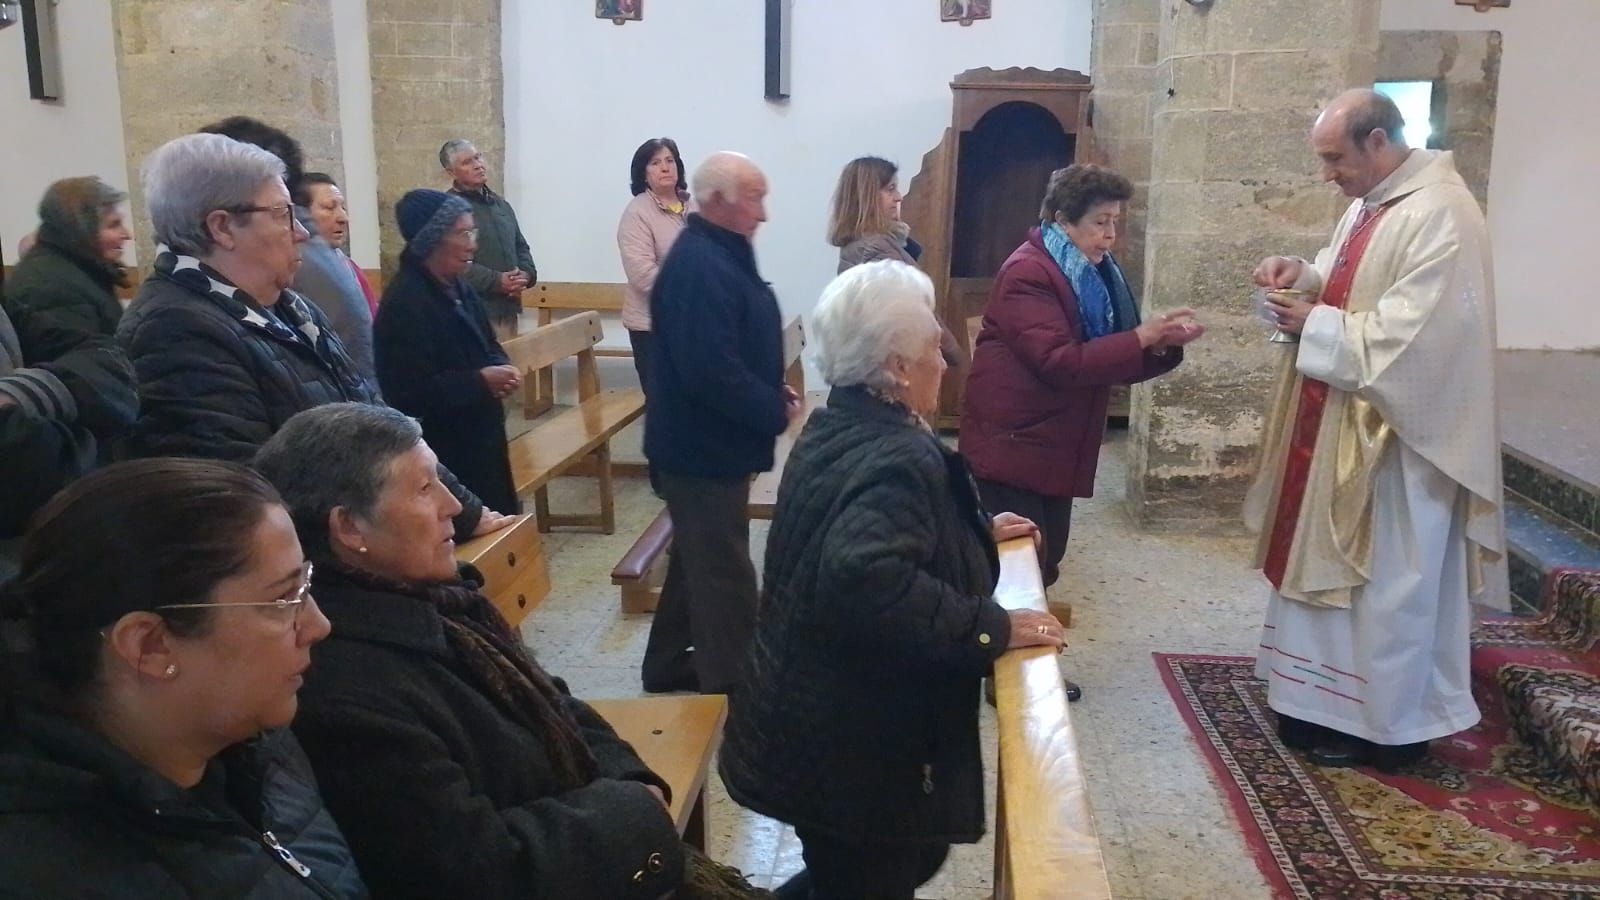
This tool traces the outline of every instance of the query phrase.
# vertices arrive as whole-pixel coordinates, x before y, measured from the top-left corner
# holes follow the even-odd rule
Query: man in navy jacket
[[[692,187],[699,206],[663,263],[650,299],[655,345],[646,375],[649,410],[646,421],[645,451],[674,525],[672,556],[641,669],[645,691],[699,690],[708,693],[729,693],[738,685],[756,621],[757,587],[749,552],[747,506],[750,477],[773,466],[775,440],[801,412],[801,400],[783,381],[781,314],[775,295],[757,270],[751,239],[765,218],[766,178],[747,157],[724,151],[710,156],[693,174]]]

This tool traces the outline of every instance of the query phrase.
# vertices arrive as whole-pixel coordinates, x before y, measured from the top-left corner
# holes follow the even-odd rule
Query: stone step
[[[1583,475],[1569,470],[1551,458],[1542,459],[1525,450],[1515,449],[1508,441],[1502,452],[1503,480],[1506,489],[1558,516],[1574,527],[1600,541],[1600,490]]]
[[[1542,603],[1542,589],[1549,572],[1561,569],[1585,569],[1600,570],[1600,538],[1547,508],[1512,490],[1508,487],[1505,499],[1505,518],[1509,555],[1510,583],[1514,609],[1520,614],[1537,613]]]

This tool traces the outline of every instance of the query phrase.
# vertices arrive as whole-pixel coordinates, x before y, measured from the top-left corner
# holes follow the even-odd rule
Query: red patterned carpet
[[[1548,776],[1534,755],[1514,740],[1502,711],[1486,708],[1484,721],[1472,730],[1435,743],[1430,759],[1401,776],[1386,776],[1369,769],[1326,769],[1310,764],[1277,741],[1275,716],[1266,705],[1266,685],[1254,677],[1252,658],[1154,654],[1162,677],[1227,796],[1260,868],[1282,898],[1523,900],[1600,896],[1600,814],[1570,786]]]

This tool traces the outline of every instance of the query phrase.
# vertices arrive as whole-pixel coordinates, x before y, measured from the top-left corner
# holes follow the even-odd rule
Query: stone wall
[[[1228,530],[1238,527],[1239,506],[1253,471],[1271,372],[1278,350],[1266,342],[1267,328],[1250,315],[1251,271],[1262,257],[1276,253],[1310,255],[1326,241],[1345,200],[1319,180],[1306,136],[1316,111],[1343,88],[1372,84],[1378,44],[1377,5],[1369,0],[1273,0],[1269,2],[1226,2],[1204,9],[1176,1],[1162,4],[1155,83],[1148,106],[1154,122],[1146,248],[1145,307],[1152,311],[1194,306],[1210,331],[1174,374],[1134,389],[1128,491],[1132,514],[1145,527]]]
[[[214,0],[121,0],[113,4],[118,70],[131,201],[140,260],[154,258],[140,176],[144,157],[164,142],[230,115],[249,115],[287,131],[302,144],[308,169],[326,171],[338,179],[342,174],[337,77],[330,0],[280,0],[270,3],[218,2]]]
[[[457,0],[448,4],[424,0],[367,0],[373,98],[372,107],[377,164],[381,255],[385,274],[391,274],[403,243],[394,220],[394,204],[406,191],[420,187],[448,187],[436,156],[443,142],[460,136],[473,141],[488,159],[491,186],[497,189],[503,184],[505,139],[501,50],[501,16],[499,0]]]
[[[1435,128],[1443,131],[1441,146],[1453,152],[1456,167],[1483,207],[1487,208],[1488,188],[1498,90],[1502,41],[1498,31],[1399,31],[1381,33],[1377,74],[1378,81],[1434,81],[1443,98],[1443,121],[1435,121]]]
[[[1094,15],[1091,70],[1094,87],[1094,132],[1100,160],[1130,179],[1135,185],[1135,195],[1129,204],[1115,253],[1137,297],[1144,295],[1145,236],[1153,138],[1153,123],[1150,107],[1155,80],[1161,12],[1161,0],[1096,0]]]

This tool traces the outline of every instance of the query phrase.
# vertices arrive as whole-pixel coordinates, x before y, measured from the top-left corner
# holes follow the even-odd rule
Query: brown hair
[[[21,647],[14,647],[7,667],[6,694],[55,704],[72,703],[89,690],[99,675],[101,631],[131,611],[156,611],[177,635],[201,635],[209,622],[209,609],[160,609],[169,604],[207,602],[218,583],[246,568],[253,554],[253,536],[270,506],[282,504],[276,491],[256,472],[235,463],[198,459],[156,458],[114,464],[84,477],[61,491],[39,512],[24,541],[18,577],[3,589],[2,617],[20,626]]]
[[[878,193],[893,181],[897,173],[897,166],[882,158],[867,156],[849,161],[842,171],[832,199],[832,211],[828,229],[828,238],[831,246],[842,247],[863,236],[889,233],[892,224],[882,213]]]
[[[1093,207],[1106,202],[1124,202],[1132,198],[1134,191],[1132,183],[1125,177],[1108,168],[1092,164],[1076,164],[1054,171],[1050,176],[1040,210],[1039,218],[1044,221],[1054,220],[1056,212],[1063,213],[1068,221],[1075,224]]]

